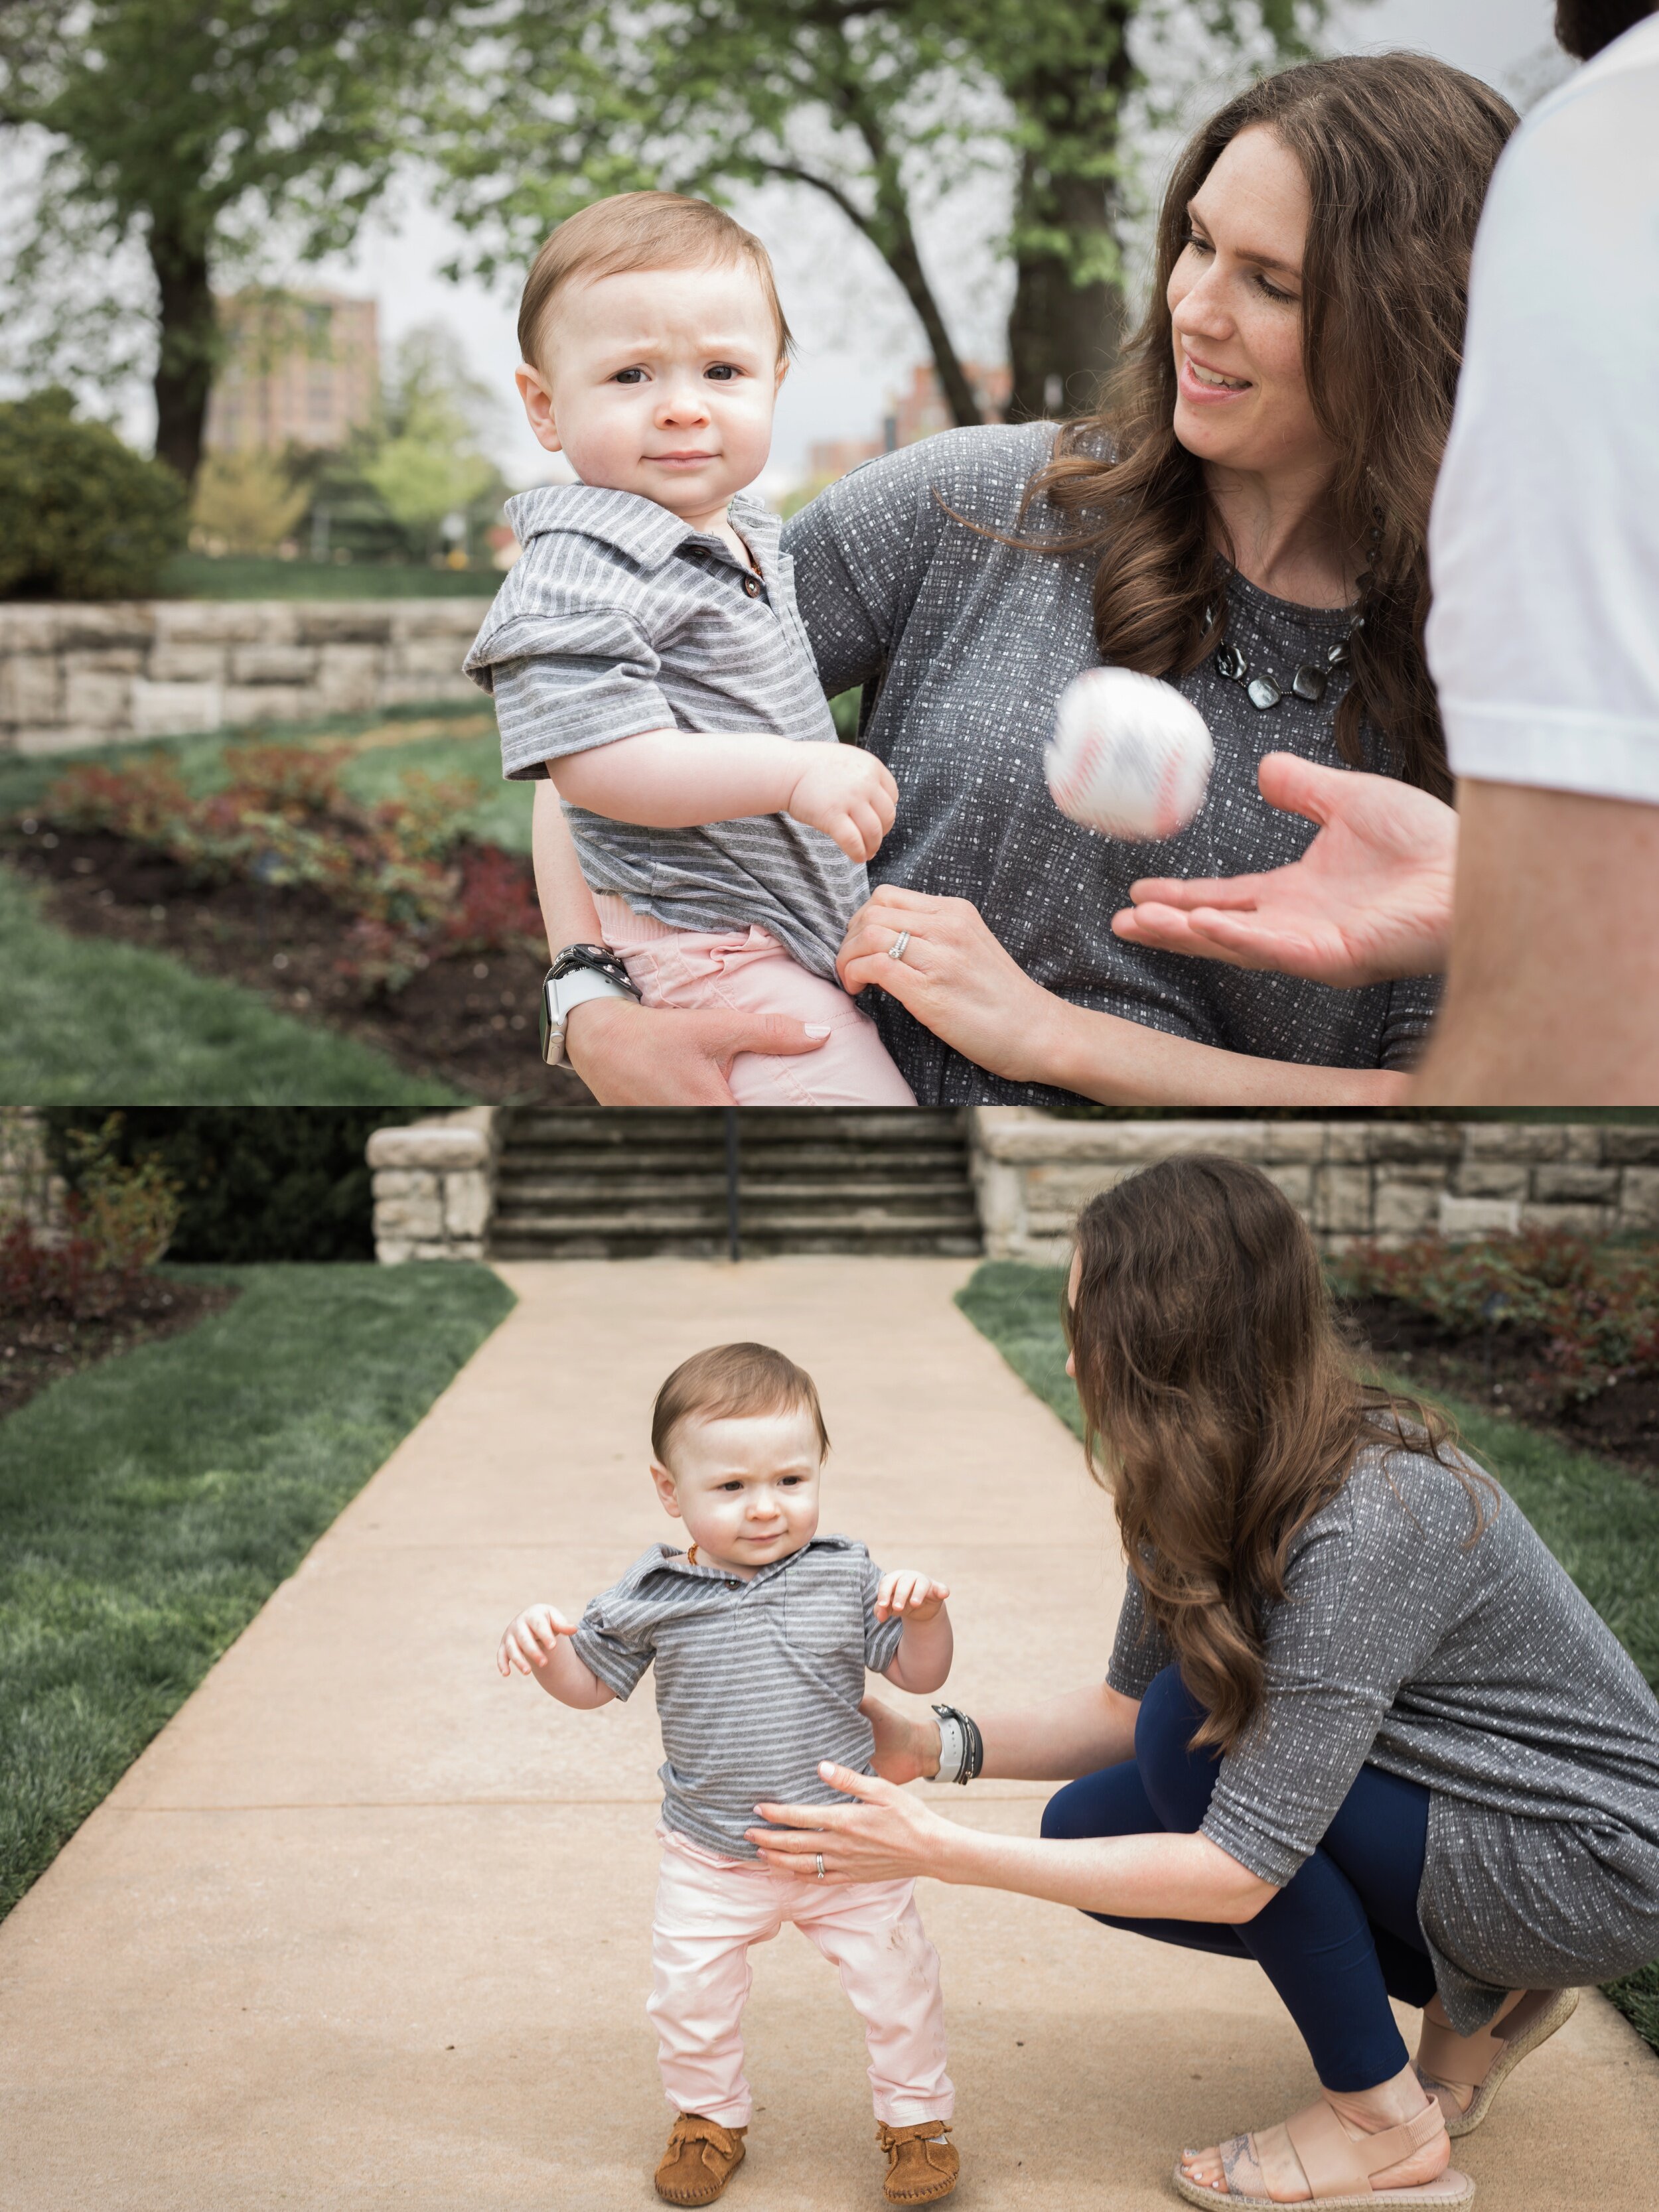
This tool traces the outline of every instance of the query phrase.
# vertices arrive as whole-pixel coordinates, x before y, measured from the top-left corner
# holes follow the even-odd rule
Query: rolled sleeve
[[[618,610],[601,607],[568,615],[516,620],[474,649],[466,664],[467,673],[495,695],[505,776],[523,780],[546,774],[544,763],[656,729],[674,726],[675,717],[659,683],[660,659],[637,622]]]
[[[865,1627],[865,1658],[867,1669],[884,1674],[896,1655],[903,1632],[903,1620],[896,1618],[878,1622],[875,1614],[875,1601],[881,1578],[880,1571],[873,1561],[866,1560],[863,1596]]]
[[[608,1618],[605,1597],[590,1602],[572,1639],[573,1649],[582,1663],[621,1700],[626,1702],[651,1664],[655,1652],[647,1632],[625,1630]]]

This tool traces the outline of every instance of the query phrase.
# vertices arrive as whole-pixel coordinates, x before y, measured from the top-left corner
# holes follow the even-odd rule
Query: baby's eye
[[[645,373],[641,368],[634,367],[620,370],[611,380],[625,384],[644,380]]]
[[[732,364],[717,363],[709,367],[705,372],[705,377],[718,380],[733,380],[743,373]]]
[[[787,1475],[781,1479],[781,1486],[789,1487],[799,1486],[807,1478],[798,1475]]]

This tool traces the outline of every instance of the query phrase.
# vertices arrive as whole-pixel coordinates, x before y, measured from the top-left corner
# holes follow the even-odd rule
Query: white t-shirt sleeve
[[[1454,770],[1459,776],[1659,804],[1659,19],[1631,31],[1532,116],[1500,161],[1475,245],[1464,370],[1429,534],[1434,601],[1426,638]]]

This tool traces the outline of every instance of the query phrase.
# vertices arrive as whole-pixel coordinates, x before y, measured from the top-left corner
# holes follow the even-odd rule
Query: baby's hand
[[[864,862],[873,857],[894,821],[898,793],[890,770],[872,755],[852,745],[811,743],[801,748],[806,757],[791,791],[786,811],[796,820],[825,832],[854,861]]]
[[[948,1587],[916,1571],[896,1571],[884,1576],[878,1587],[874,1610],[878,1621],[898,1616],[919,1626],[936,1619],[950,1593]]]
[[[545,1666],[557,1646],[558,1637],[574,1635],[577,1624],[567,1620],[554,1607],[544,1604],[529,1607],[503,1632],[498,1650],[498,1668],[507,1677],[515,1665],[526,1675]]]

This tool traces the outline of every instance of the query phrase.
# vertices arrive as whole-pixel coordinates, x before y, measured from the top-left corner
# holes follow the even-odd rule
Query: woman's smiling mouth
[[[1200,363],[1190,354],[1183,353],[1182,365],[1183,382],[1206,394],[1231,395],[1252,389],[1249,380],[1228,377],[1222,373]]]

